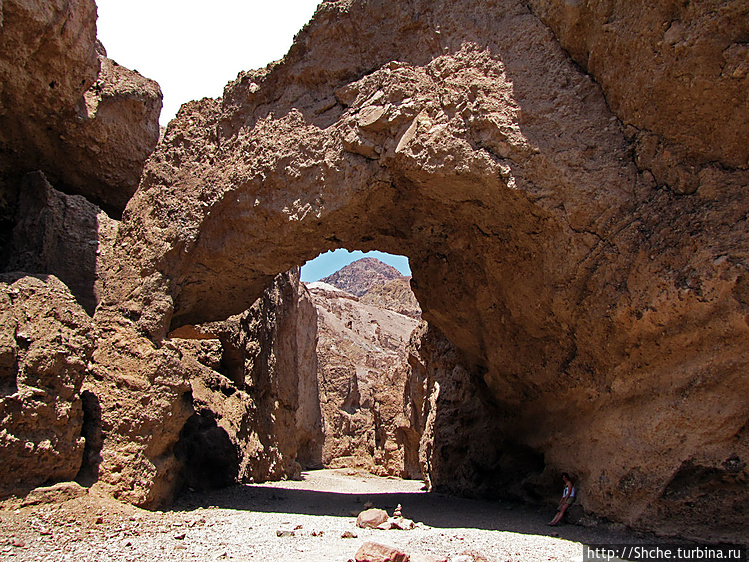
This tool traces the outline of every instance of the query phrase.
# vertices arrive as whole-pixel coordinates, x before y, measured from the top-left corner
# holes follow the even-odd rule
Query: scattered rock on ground
[[[364,528],[368,527],[372,528],[376,528],[380,525],[387,522],[389,518],[387,512],[381,509],[372,508],[361,512],[358,516],[356,523],[358,527]]]
[[[355,556],[356,562],[409,562],[409,555],[393,547],[371,542],[366,542],[360,547]]]

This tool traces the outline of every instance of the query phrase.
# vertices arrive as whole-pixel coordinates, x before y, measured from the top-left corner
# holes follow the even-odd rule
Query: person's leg
[[[569,506],[569,504],[565,502],[562,506],[560,510],[557,514],[552,522],[552,524],[556,525],[557,524],[561,521],[564,515],[564,514]]]
[[[563,512],[564,506],[561,506],[557,511],[557,512],[552,520],[549,524],[550,525],[556,525],[559,521]]]

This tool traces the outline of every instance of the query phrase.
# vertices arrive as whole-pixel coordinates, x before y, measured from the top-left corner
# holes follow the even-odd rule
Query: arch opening
[[[179,326],[224,318],[249,306],[278,274],[332,248],[378,249],[410,256],[415,291],[430,329],[412,368],[439,385],[445,423],[433,443],[428,471],[435,484],[470,493],[488,485],[523,450],[542,454],[545,466],[577,473],[586,491],[586,506],[603,515],[647,525],[654,514],[669,513],[692,526],[684,494],[662,495],[663,485],[683,463],[698,457],[715,468],[734,455],[745,457],[745,323],[744,266],[732,260],[743,218],[728,207],[746,208],[739,189],[711,187],[704,199],[666,189],[647,167],[660,156],[637,151],[670,153],[658,141],[622,125],[597,84],[561,50],[547,27],[521,3],[469,3],[470,9],[455,10],[445,3],[409,3],[401,26],[380,18],[375,2],[327,3],[281,65],[241,75],[225,89],[224,99],[190,103],[169,127],[124,218],[117,242],[125,255],[109,286],[115,307],[156,345]],[[720,415],[702,406],[718,386],[727,404]],[[704,175],[720,186],[744,185],[713,167]],[[378,37],[375,47],[351,43],[358,34]],[[708,215],[715,228],[716,243],[701,227]],[[330,35],[336,21],[356,32]],[[675,479],[679,486],[700,486],[688,479]],[[638,482],[636,498],[628,494],[630,482]],[[485,435],[503,437],[490,444]]]

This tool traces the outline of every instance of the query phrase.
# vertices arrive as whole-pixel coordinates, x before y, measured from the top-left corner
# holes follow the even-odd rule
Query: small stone
[[[410,555],[410,562],[448,562],[447,558],[434,555],[430,554],[418,553],[414,553]]]
[[[401,517],[402,515],[402,508],[401,504],[397,504],[393,514],[393,517]]]
[[[341,538],[358,538],[356,534],[351,531],[347,530],[342,533]]]
[[[368,509],[360,513],[357,518],[357,526],[361,528],[371,527],[372,528],[376,528],[381,524],[388,521],[388,515],[386,511],[374,508],[376,509]]]
[[[16,538],[14,538],[13,537],[11,545],[15,547],[22,548],[26,546],[26,544],[24,540]]]
[[[303,529],[303,525],[299,524],[294,527],[295,530],[299,530]]]
[[[277,538],[278,537],[291,537],[295,536],[295,532],[293,530],[287,529],[280,529],[276,531]]]
[[[356,562],[409,562],[409,556],[405,553],[393,547],[371,542],[365,542],[359,549],[355,556]]]
[[[406,530],[410,530],[414,528],[415,524],[412,520],[398,516],[389,519],[390,528],[393,529]]]
[[[95,520],[94,524],[102,524],[103,522],[103,518],[102,516],[98,516]]]
[[[174,539],[179,540],[184,540],[186,536],[186,533],[182,532],[174,535]]]

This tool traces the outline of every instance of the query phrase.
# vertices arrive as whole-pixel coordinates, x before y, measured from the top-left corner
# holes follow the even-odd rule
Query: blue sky
[[[338,249],[321,255],[302,266],[301,273],[301,278],[303,282],[312,282],[317,281],[333,273],[352,262],[365,257],[373,257],[396,268],[404,275],[411,275],[408,259],[404,256],[398,256],[376,251],[367,252],[357,251],[350,252],[344,249]]]

